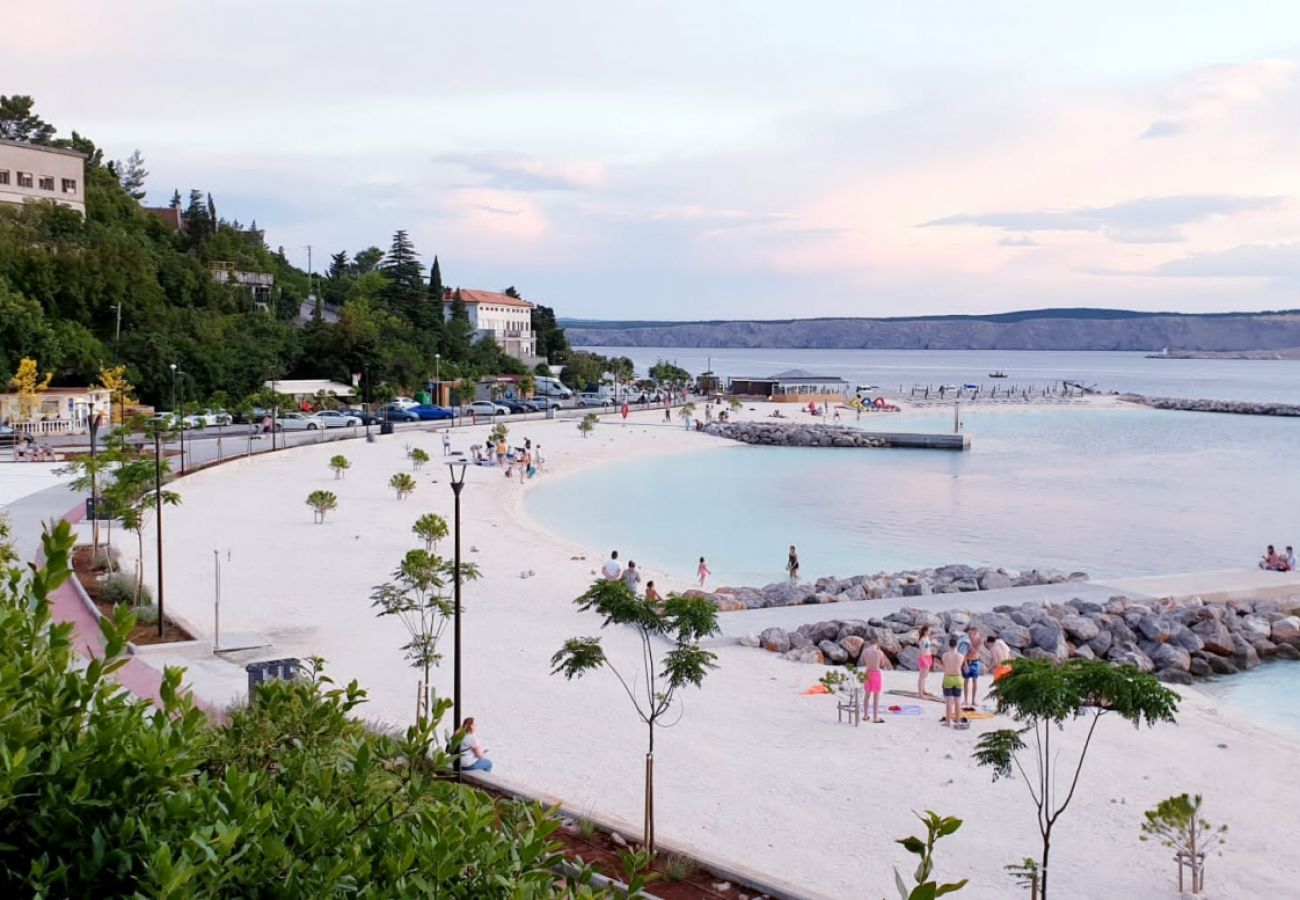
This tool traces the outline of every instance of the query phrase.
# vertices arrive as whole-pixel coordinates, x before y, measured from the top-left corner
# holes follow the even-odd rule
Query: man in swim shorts
[[[872,723],[883,723],[878,714],[879,701],[883,686],[882,668],[891,668],[888,658],[879,646],[879,639],[874,637],[869,639],[859,661],[865,666],[864,687],[865,691],[864,712]]]
[[[961,672],[964,682],[963,694],[967,697],[963,705],[969,709],[974,709],[977,701],[978,685],[978,678],[981,672],[981,662],[980,655],[984,645],[984,639],[977,629],[972,627],[969,631],[969,649],[965,656],[964,665]]]
[[[964,655],[957,649],[958,639],[957,635],[950,635],[948,645],[948,650],[943,653],[941,660],[944,674],[941,686],[945,700],[946,710],[942,724],[949,727],[960,721],[960,703],[962,695],[962,670]]]

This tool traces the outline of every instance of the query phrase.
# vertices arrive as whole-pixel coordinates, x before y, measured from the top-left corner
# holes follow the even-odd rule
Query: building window
[[[64,178],[62,181],[62,192],[66,194],[75,194],[77,191],[77,183],[75,179]]]
[[[39,183],[39,189],[53,192],[55,188],[55,181],[53,176],[40,176]]]
[[[17,171],[17,186],[21,188],[33,188],[33,175],[29,172]]]
[[[10,175],[9,170],[0,170],[0,185],[6,185],[10,184]]]

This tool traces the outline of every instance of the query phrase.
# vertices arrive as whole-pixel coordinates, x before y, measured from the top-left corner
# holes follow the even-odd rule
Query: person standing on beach
[[[443,455],[448,457],[451,453],[451,444],[449,435],[445,430],[442,436]]]
[[[869,639],[866,647],[863,651],[860,660],[865,667],[864,684],[865,695],[864,700],[864,713],[872,723],[882,724],[883,720],[879,718],[879,701],[883,686],[882,668],[892,668],[886,655],[879,647],[879,639],[874,637]]]
[[[698,579],[698,583],[700,587],[704,586],[706,579],[711,573],[711,572],[706,563],[705,557],[701,556],[699,560],[697,571]]]
[[[618,560],[619,555],[617,550],[611,552],[611,557],[606,561],[602,567],[602,574],[605,579],[611,581],[618,580],[621,576],[622,572],[622,568]]]
[[[946,707],[945,716],[941,723],[945,726],[955,726],[960,720],[960,710],[963,687],[962,670],[965,656],[957,649],[958,637],[952,634],[949,638],[949,648],[941,658],[944,676],[941,685]]]
[[[969,631],[969,649],[965,656],[965,665],[962,671],[964,681],[963,694],[969,696],[964,705],[967,709],[973,710],[977,704],[978,680],[981,670],[981,654],[984,644],[984,640],[977,628],[972,627]]]
[[[634,561],[629,560],[628,564],[621,577],[623,581],[635,596],[641,580],[641,577]]]
[[[923,699],[931,696],[926,689],[927,678],[933,667],[934,661],[935,640],[930,635],[930,626],[923,626],[918,636],[918,646],[920,653],[918,660],[919,675],[917,692]]]
[[[799,562],[796,546],[790,545],[786,569],[791,583],[797,583],[799,574]]]

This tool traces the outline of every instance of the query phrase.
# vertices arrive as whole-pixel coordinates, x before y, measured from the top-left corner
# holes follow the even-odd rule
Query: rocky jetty
[[[1293,417],[1300,416],[1300,405],[1266,402],[1256,402],[1158,397],[1149,397],[1137,394],[1122,394],[1118,399],[1157,409],[1231,414]]]
[[[1037,586],[1087,580],[1088,574],[1081,572],[1065,573],[1052,569],[1022,571],[1008,568],[975,567],[953,564],[935,568],[857,576],[843,579],[827,577],[810,584],[776,583],[761,587],[721,587],[710,593],[695,591],[690,593],[707,598],[721,611],[730,611],[785,606],[982,591],[1016,587]]]
[[[705,433],[751,444],[779,446],[812,447],[880,448],[890,446],[889,442],[883,437],[856,429],[818,424],[749,422],[723,423],[714,422],[702,428]]]
[[[822,664],[859,663],[865,642],[874,636],[897,669],[917,670],[919,630],[926,625],[942,647],[949,636],[977,628],[990,642],[1000,637],[1017,657],[1064,660],[1069,658],[1100,659],[1119,665],[1131,665],[1170,682],[1191,683],[1193,677],[1233,673],[1258,666],[1263,658],[1300,659],[1300,598],[1204,603],[1198,598],[1180,601],[1170,599],[1141,603],[1116,595],[1104,603],[1074,599],[1062,604],[1033,604],[995,607],[990,613],[957,609],[937,613],[908,607],[880,618],[833,620],[804,625],[792,631],[774,627],[741,639],[741,643],[778,653],[794,661]],[[987,644],[982,655],[987,666],[992,660]]]

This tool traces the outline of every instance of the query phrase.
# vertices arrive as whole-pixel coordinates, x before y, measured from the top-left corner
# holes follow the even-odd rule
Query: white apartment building
[[[33,201],[50,200],[70,207],[85,215],[84,155],[76,151],[24,143],[0,139],[0,203],[19,205]]]
[[[536,342],[531,326],[531,313],[535,304],[505,294],[480,290],[458,289],[469,316],[469,320],[479,335],[490,336],[509,354],[531,365],[540,361],[536,354]],[[450,289],[444,289],[444,317],[450,319],[455,292]]]

